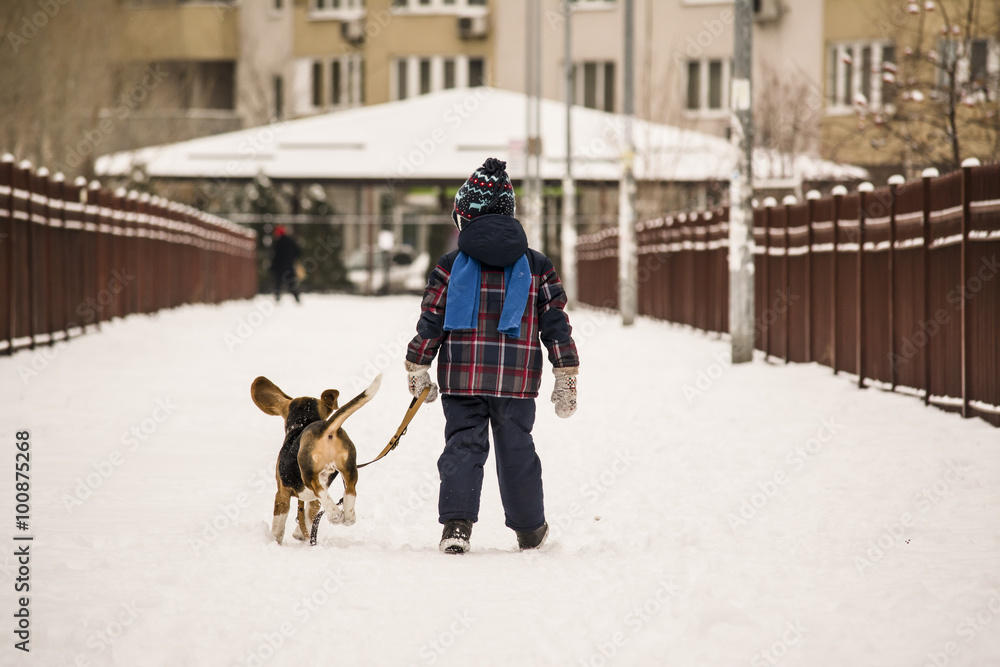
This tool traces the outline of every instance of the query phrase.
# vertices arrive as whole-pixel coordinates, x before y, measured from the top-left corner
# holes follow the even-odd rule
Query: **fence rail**
[[[73,185],[25,162],[16,165],[11,155],[0,159],[0,258],[0,354],[70,338],[115,317],[155,311],[187,303],[217,303],[228,299],[252,297],[256,293],[255,233],[230,222],[183,205],[137,193],[113,192],[79,178]]]
[[[875,386],[919,396],[927,403],[1000,424],[1000,165],[965,167],[957,173],[879,188],[861,187],[859,192],[765,206],[754,210],[756,345],[767,357],[792,362],[817,362],[858,377],[859,386]],[[714,332],[728,332],[728,209],[666,216],[638,224],[638,313]],[[618,231],[611,229],[578,239],[579,296],[582,303],[613,309],[617,307]]]

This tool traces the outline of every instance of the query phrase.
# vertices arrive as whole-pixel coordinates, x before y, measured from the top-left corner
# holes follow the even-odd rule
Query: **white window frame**
[[[573,11],[580,10],[590,11],[599,10],[609,10],[616,9],[618,5],[618,0],[570,0],[573,6]]]
[[[366,4],[365,0],[339,0],[341,7],[332,7],[333,0],[313,0],[309,0],[309,5],[308,20],[354,20],[365,17],[366,13]],[[325,6],[319,7],[321,1]]]
[[[852,115],[856,110],[854,102],[863,91],[863,83],[861,73],[863,66],[860,55],[866,47],[871,49],[871,69],[863,74],[870,77],[871,99],[867,100],[867,110],[883,110],[883,56],[885,47],[896,47],[892,42],[881,40],[860,40],[856,41],[828,43],[826,50],[827,63],[826,86],[826,115]],[[849,48],[852,53],[852,77],[850,82],[846,80],[847,65],[843,60]],[[849,82],[850,83],[850,100],[842,99],[842,92]],[[896,58],[898,62],[899,55],[897,50]]]
[[[681,92],[684,103],[684,112],[687,117],[696,118],[730,117],[730,92],[732,77],[732,60],[728,57],[705,57],[705,58],[685,60],[684,86]],[[709,98],[710,66],[714,62],[721,63],[720,100],[720,106],[716,108],[708,108]],[[693,62],[699,62],[699,99],[698,108],[692,109],[687,106],[689,83],[688,79],[689,65]]]
[[[450,14],[466,16],[481,15],[487,14],[489,10],[488,3],[480,5],[469,4],[469,0],[456,0],[451,4],[446,4],[444,0],[430,0],[430,4],[424,5],[420,4],[420,0],[405,0],[405,4],[399,6],[390,1],[389,10],[394,13],[403,14]]]
[[[609,64],[613,65],[615,74],[614,89],[612,90],[611,109],[612,114],[617,107],[617,94],[619,82],[620,70],[617,62],[613,60],[596,60],[588,59],[574,62],[574,72],[575,104],[579,106],[585,106],[586,94],[585,84],[586,80],[586,64],[592,64],[596,66],[595,86],[595,98],[597,102],[596,110],[605,111],[607,101],[605,97],[605,82],[606,66]]]
[[[444,78],[445,61],[451,59],[455,65],[455,84],[452,89],[469,89],[469,63],[471,59],[480,58],[484,61],[484,72],[488,73],[489,59],[485,56],[460,54],[398,56],[390,58],[390,101],[397,101],[401,99],[398,94],[398,81],[399,61],[406,62],[407,80],[406,100],[420,95],[420,61],[426,59],[430,60],[430,93],[437,92],[444,90],[445,76]]]

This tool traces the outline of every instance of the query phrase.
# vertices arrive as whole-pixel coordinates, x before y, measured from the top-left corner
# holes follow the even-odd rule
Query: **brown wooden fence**
[[[1000,165],[966,167],[952,174],[828,197],[764,206],[754,211],[756,345],[769,359],[790,362],[817,362],[858,377],[858,384],[919,395],[927,403],[1000,424]],[[668,216],[638,224],[638,313],[714,332],[728,332],[728,209]],[[617,307],[618,237],[614,228],[578,239],[579,294],[582,303],[613,309]]]
[[[137,193],[113,192],[81,179],[72,185],[24,162],[17,166],[9,155],[0,161],[0,353],[70,338],[111,319],[134,313],[148,313],[186,303],[216,303],[230,299],[252,297],[256,292],[255,233],[225,220],[179,204]]]

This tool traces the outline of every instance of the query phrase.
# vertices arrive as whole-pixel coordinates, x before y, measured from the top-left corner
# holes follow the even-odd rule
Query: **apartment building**
[[[823,152],[838,159],[865,165],[880,171],[880,178],[893,171],[913,177],[926,167],[954,170],[969,156],[991,161],[1000,158],[1000,5],[962,0],[924,0],[898,3],[857,0],[826,0],[824,26],[825,111],[822,130]]]

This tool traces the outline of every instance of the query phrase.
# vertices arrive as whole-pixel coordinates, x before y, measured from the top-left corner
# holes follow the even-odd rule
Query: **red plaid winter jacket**
[[[498,332],[497,327],[503,303],[505,289],[503,268],[483,264],[481,276],[480,307],[476,331],[444,331],[443,324],[451,269],[459,251],[455,250],[442,257],[429,279],[422,301],[422,313],[417,325],[417,333],[408,346],[407,361],[427,366],[438,356],[438,382],[442,393],[447,394],[534,398],[538,395],[543,367],[541,343],[547,348],[549,360],[554,367],[572,367],[580,365],[568,318],[564,310],[566,298],[562,284],[550,260],[539,252],[528,249],[527,254],[532,277],[528,300],[521,322],[520,337],[516,339]]]

